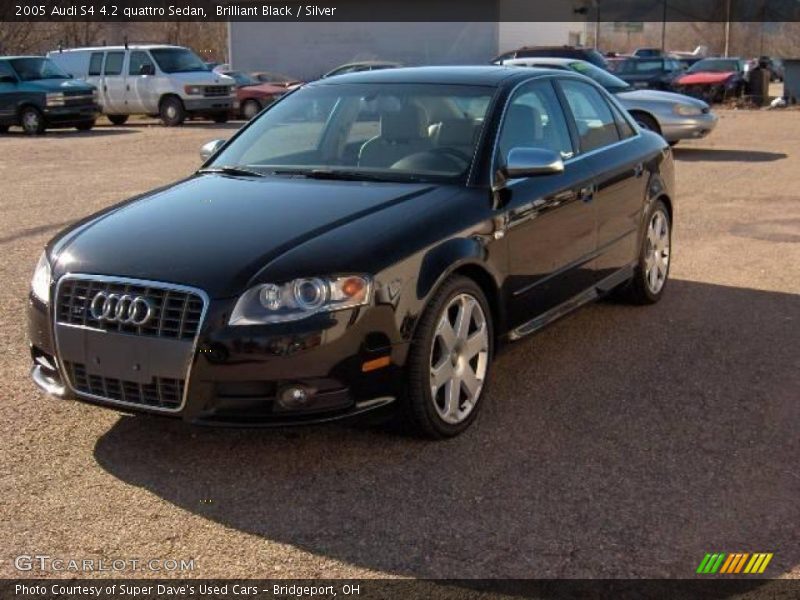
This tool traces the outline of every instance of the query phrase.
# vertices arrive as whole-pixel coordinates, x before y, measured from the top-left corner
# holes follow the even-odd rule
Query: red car
[[[692,65],[684,74],[676,78],[673,82],[673,91],[700,98],[708,102],[720,102],[730,97],[735,97],[742,94],[745,86],[744,67],[744,61],[737,58],[705,58]]]
[[[237,71],[226,71],[222,74],[233,78],[236,83],[236,92],[239,109],[239,116],[247,120],[251,119],[265,107],[287,92],[287,88],[285,86],[259,82],[245,73]]]

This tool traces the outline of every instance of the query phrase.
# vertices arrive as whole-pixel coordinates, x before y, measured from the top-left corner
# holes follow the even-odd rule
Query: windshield
[[[182,48],[162,48],[160,49],[152,49],[150,52],[162,71],[166,73],[196,72],[209,71],[208,67],[198,56],[188,49]]]
[[[237,86],[258,85],[256,84],[260,83],[253,78],[246,74],[241,72],[232,71],[222,73],[227,76],[232,77],[235,81]]]
[[[71,77],[52,61],[46,58],[32,57],[34,58],[20,58],[11,60],[10,63],[22,81],[29,81],[49,79],[68,79]]]
[[[738,61],[734,60],[718,59],[705,59],[696,63],[687,70],[687,73],[708,72],[734,72],[739,70]]]
[[[608,72],[584,61],[577,61],[569,64],[569,68],[574,71],[590,78],[612,93],[616,93],[629,90],[630,88],[629,84]]]
[[[319,85],[303,88],[277,103],[256,120],[228,147],[217,157],[211,167],[236,167],[266,174],[318,176],[391,181],[461,181],[469,171],[486,114],[495,90],[491,87],[431,84],[342,84],[338,85]]]

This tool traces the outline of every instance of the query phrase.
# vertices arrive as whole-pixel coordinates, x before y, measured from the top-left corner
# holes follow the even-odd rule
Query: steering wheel
[[[468,164],[472,161],[472,157],[465,152],[455,148],[451,147],[438,147],[427,151],[432,154],[440,154],[456,158],[462,161],[466,164]]]

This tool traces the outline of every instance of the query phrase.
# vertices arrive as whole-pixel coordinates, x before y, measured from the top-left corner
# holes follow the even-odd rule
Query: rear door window
[[[95,52],[91,54],[90,59],[88,74],[90,76],[97,76],[101,75],[102,69],[103,58],[104,52]]]
[[[108,52],[106,57],[104,73],[106,75],[121,75],[124,59],[124,52]]]
[[[580,149],[583,153],[607,146],[620,140],[617,124],[610,106],[598,90],[591,85],[580,81],[572,80],[562,80],[560,84],[572,114],[580,139]]]

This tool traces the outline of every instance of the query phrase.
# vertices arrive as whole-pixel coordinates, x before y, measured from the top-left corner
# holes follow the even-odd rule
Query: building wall
[[[498,23],[442,22],[438,23],[354,22],[332,23],[311,22],[291,23],[249,22],[232,22],[230,26],[230,60],[234,68],[247,71],[270,70],[281,72],[306,80],[314,79],[335,67],[347,62],[378,59],[395,61],[410,65],[453,64],[486,64],[498,53]]]
[[[523,46],[542,45],[577,45],[585,42],[585,36],[586,22],[499,22],[499,53],[509,51]]]

